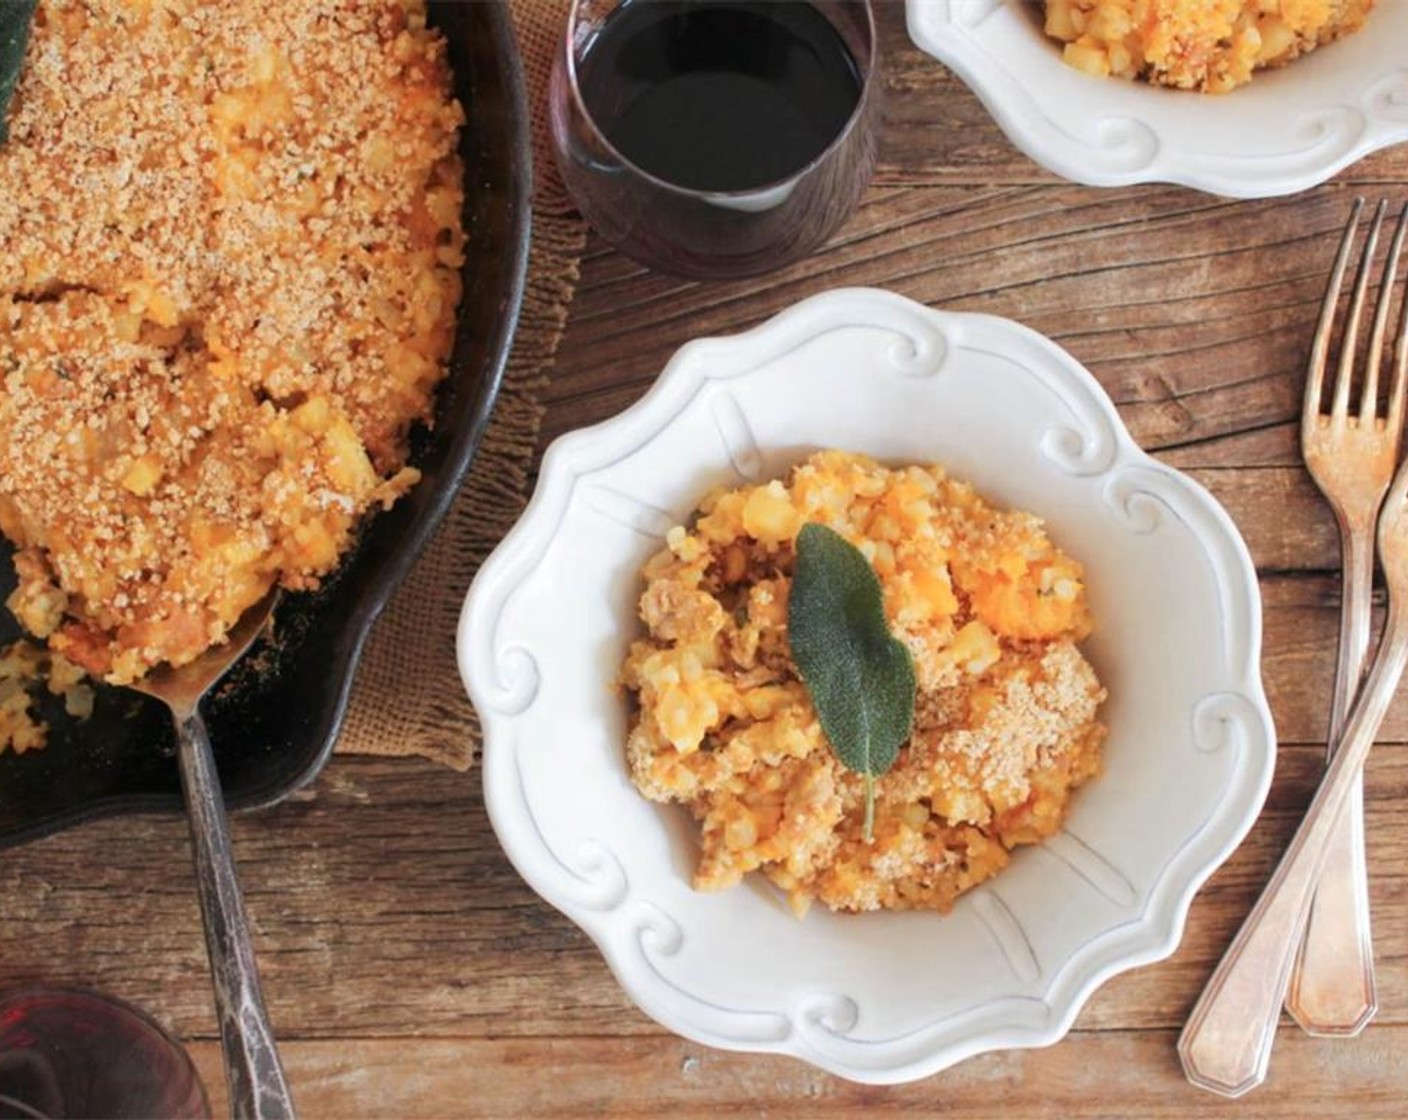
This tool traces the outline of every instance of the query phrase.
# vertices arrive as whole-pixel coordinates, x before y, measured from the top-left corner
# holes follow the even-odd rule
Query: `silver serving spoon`
[[[163,702],[171,710],[177,733],[182,784],[191,830],[196,877],[222,1041],[232,1115],[239,1120],[278,1120],[296,1115],[263,1002],[246,914],[236,874],[224,802],[208,734],[199,710],[200,702],[268,625],[279,593],[275,590],[244,613],[224,643],[182,667],[161,666],[130,687]]]

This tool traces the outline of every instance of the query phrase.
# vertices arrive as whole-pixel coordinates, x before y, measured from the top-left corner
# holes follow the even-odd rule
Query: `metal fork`
[[[1373,538],[1375,520],[1391,480],[1401,444],[1404,403],[1401,359],[1385,417],[1378,410],[1379,377],[1394,281],[1408,223],[1408,206],[1401,217],[1388,257],[1375,314],[1357,416],[1349,416],[1348,405],[1360,323],[1374,253],[1387,206],[1380,201],[1362,253],[1340,355],[1329,416],[1323,412],[1323,386],[1335,309],[1363,206],[1361,198],[1354,205],[1329,282],[1312,351],[1302,415],[1301,444],[1306,465],[1335,513],[1341,539],[1342,599],[1337,665],[1328,736],[1331,754],[1343,731],[1345,718],[1360,683],[1369,642],[1374,555]],[[1356,782],[1319,880],[1311,914],[1290,981],[1286,1008],[1307,1033],[1352,1037],[1375,1015],[1377,1004],[1364,847],[1362,782]],[[1400,360],[1408,332],[1399,338]]]
[[[1341,832],[1343,815],[1361,781],[1362,768],[1408,659],[1408,463],[1399,467],[1378,517],[1378,549],[1390,597],[1389,618],[1371,670],[1349,716],[1337,750],[1333,754],[1316,795],[1272,879],[1208,983],[1179,1039],[1178,1050],[1187,1077],[1196,1085],[1230,1097],[1242,1095],[1265,1079],[1281,1005],[1323,868]],[[1312,413],[1314,425],[1332,430],[1371,425],[1377,429],[1377,376],[1394,276],[1390,271],[1383,281],[1369,355],[1371,368],[1357,418],[1348,414],[1349,378],[1355,339],[1348,336],[1334,391],[1334,402],[1328,420]],[[1348,253],[1348,243],[1343,243],[1317,336],[1308,399],[1320,399],[1330,324]],[[1401,424],[1405,382],[1408,378],[1408,311],[1400,325],[1390,397],[1390,412]],[[1350,322],[1356,325],[1362,306],[1366,264],[1362,265]],[[1402,249],[1407,210],[1395,237],[1395,250]]]

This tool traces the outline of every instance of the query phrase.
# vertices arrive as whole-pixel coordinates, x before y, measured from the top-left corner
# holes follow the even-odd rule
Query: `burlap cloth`
[[[517,333],[494,414],[467,481],[435,539],[377,623],[360,666],[345,727],[337,748],[339,752],[393,756],[420,755],[464,771],[474,762],[479,742],[478,723],[459,679],[455,659],[455,629],[463,598],[478,566],[517,519],[525,501],[543,410],[541,394],[565,324],[568,305],[575,289],[587,229],[565,195],[556,172],[547,135],[545,100],[553,53],[564,33],[570,0],[510,0],[525,73],[533,133],[535,189],[528,283]]]

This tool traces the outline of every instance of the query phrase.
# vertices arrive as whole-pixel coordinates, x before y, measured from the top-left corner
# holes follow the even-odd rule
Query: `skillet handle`
[[[182,783],[191,831],[198,893],[207,944],[228,1083],[231,1115],[237,1120],[293,1120],[296,1114],[264,1006],[243,900],[236,875],[224,801],[206,727],[197,709],[176,718]]]

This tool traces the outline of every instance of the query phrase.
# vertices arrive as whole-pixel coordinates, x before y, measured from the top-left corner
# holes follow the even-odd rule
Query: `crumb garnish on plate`
[[[1254,71],[1282,66],[1326,43],[1359,29],[1376,0],[1044,0],[1046,33],[1064,43],[1063,56],[1068,64],[1087,73],[1145,80],[1154,84],[1207,92],[1227,92],[1252,80]]]

